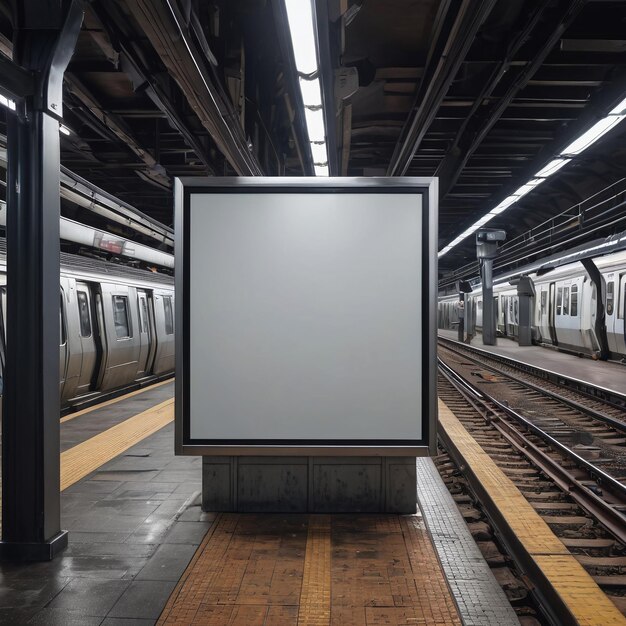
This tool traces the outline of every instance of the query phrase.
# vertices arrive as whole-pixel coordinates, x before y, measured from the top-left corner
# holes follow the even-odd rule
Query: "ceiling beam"
[[[103,48],[103,52],[110,54],[112,49],[116,55],[122,70],[127,73],[136,92],[142,88],[159,110],[177,130],[205,167],[207,175],[214,175],[215,171],[207,149],[174,106],[170,97],[158,77],[144,64],[142,55],[136,50],[136,44],[130,39],[124,36],[118,27],[119,12],[115,6],[107,6],[106,11],[101,4],[92,4],[88,11],[102,28],[102,32],[90,31],[97,44]],[[110,43],[113,38],[117,42],[117,49]]]
[[[401,176],[405,174],[413,157],[436,115],[438,110],[470,48],[480,27],[495,5],[497,0],[463,0],[447,37],[440,55],[435,52],[441,47],[440,37],[437,37],[431,46],[425,72],[425,80],[421,83],[412,111],[404,127],[401,137],[396,146],[387,174],[391,176]],[[447,20],[447,16],[443,16],[441,21]],[[447,14],[453,9],[448,7]]]
[[[113,134],[145,163],[146,167],[143,173],[150,181],[167,188],[171,186],[171,181],[165,169],[154,157],[150,152],[141,146],[133,136],[131,130],[122,118],[104,110],[95,98],[76,76],[65,72],[65,84],[68,91],[81,102],[98,122]]]
[[[454,185],[468,160],[509,106],[520,90],[524,88],[559,41],[565,31],[586,4],[588,0],[577,0],[567,3],[568,7],[565,12],[558,12],[559,18],[550,35],[541,46],[527,66],[518,74],[503,96],[497,99],[484,115],[477,115],[485,98],[491,95],[507,71],[510,61],[526,43],[528,38],[536,28],[547,7],[547,3],[541,3],[530,17],[525,26],[514,39],[504,59],[500,61],[479,95],[447,154],[437,169],[435,175],[439,177],[439,186],[440,197],[444,197]],[[513,116],[519,115],[514,112]]]

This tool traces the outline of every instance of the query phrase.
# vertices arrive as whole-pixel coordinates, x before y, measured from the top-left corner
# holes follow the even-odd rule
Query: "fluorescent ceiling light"
[[[482,226],[486,223],[490,221],[494,216],[488,213],[474,223],[472,227],[475,230],[479,229]]]
[[[314,167],[316,176],[329,176],[329,172],[328,165],[315,165]]]
[[[517,200],[531,191],[546,179],[538,178],[537,179],[533,179],[528,182],[517,189],[512,195]]]
[[[616,107],[609,112],[609,115],[622,115],[626,114],[626,98],[620,102]]]
[[[325,131],[323,109],[313,109],[305,108],[305,118],[310,142],[325,142]]]
[[[14,110],[16,109],[16,105],[14,101],[5,97],[6,96],[0,95],[0,105],[5,106],[5,107],[11,109],[9,110]]]
[[[564,166],[571,161],[571,159],[563,158],[558,158],[551,161],[538,172],[534,175],[539,178],[546,178],[550,176],[555,173]]]
[[[311,0],[285,0],[285,3],[291,36],[296,66],[297,70],[301,73],[308,74],[315,72],[318,68],[315,36],[313,26],[314,26]]]
[[[319,164],[327,164],[328,160],[327,152],[327,148],[325,143],[319,144],[311,143],[311,150],[314,163]]]
[[[505,199],[475,223],[475,231],[483,224],[501,213],[535,188],[545,180],[554,174],[571,161],[568,157],[580,154],[621,122],[626,116],[626,97],[610,111],[605,117],[601,119],[571,143],[554,159],[537,172],[535,177],[520,187],[510,196]],[[468,236],[468,230],[447,245],[444,250],[448,251]]]
[[[517,201],[519,197],[515,195],[512,195],[506,198],[489,212],[493,215],[498,215],[501,213]]]
[[[621,122],[626,116],[620,115],[610,115],[600,120],[563,150],[562,155],[577,155],[589,147],[615,126]]]
[[[307,79],[300,78],[299,82],[304,106],[313,107],[322,107],[322,99],[319,79],[305,80]]]
[[[71,134],[71,130],[67,127],[65,125],[61,124],[59,127],[59,131],[64,134],[69,136]]]
[[[296,68],[300,74],[299,83],[304,109],[305,120],[316,175],[328,176],[328,154],[326,144],[326,135],[321,84],[319,78],[308,78],[313,75],[319,75],[319,67],[317,51],[313,4],[314,0],[285,0],[285,5],[290,32]]]

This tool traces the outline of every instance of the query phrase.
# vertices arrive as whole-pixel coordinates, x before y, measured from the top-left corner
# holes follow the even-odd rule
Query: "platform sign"
[[[227,455],[336,455],[417,456],[434,452],[436,416],[436,239],[437,195],[435,179],[317,178],[185,178],[176,182],[176,291],[177,295],[176,440],[178,454]]]

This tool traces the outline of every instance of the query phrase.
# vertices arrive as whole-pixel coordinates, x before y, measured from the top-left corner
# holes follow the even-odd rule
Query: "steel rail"
[[[589,462],[521,415],[488,395],[480,392],[461,376],[439,359],[439,369],[442,374],[477,410],[483,417],[487,423],[491,424],[510,443],[596,519],[613,535],[622,543],[626,543],[626,517],[612,505],[602,499],[531,441],[509,422],[502,418],[502,413],[531,433],[537,436],[585,471],[598,483],[604,486],[614,495],[626,503],[626,486]]]
[[[500,354],[495,353],[441,336],[437,338],[441,343],[446,344],[462,346],[468,350],[488,357],[522,371],[527,372],[541,378],[576,391],[592,399],[598,400],[618,409],[626,409],[626,394],[579,379],[528,363],[519,362]]]
[[[496,373],[507,377],[516,383],[549,397],[578,411],[594,419],[605,423],[617,430],[626,434],[626,423],[608,415],[602,413],[573,400],[528,381],[518,379],[511,375],[491,365],[486,364],[474,357],[459,349],[453,345],[445,345],[446,349],[450,350],[456,354],[469,359],[482,367]]]

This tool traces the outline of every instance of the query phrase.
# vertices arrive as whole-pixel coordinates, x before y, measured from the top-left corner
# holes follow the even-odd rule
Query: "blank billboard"
[[[176,371],[182,370],[180,407],[183,414],[179,442],[183,446],[249,449],[251,454],[260,447],[295,449],[305,447],[353,448],[376,453],[377,447],[427,447],[428,424],[434,410],[431,394],[431,335],[435,330],[428,327],[432,261],[426,253],[431,207],[422,185],[418,188],[362,188],[358,186],[315,187],[308,178],[304,187],[189,188],[182,203],[182,250],[177,249],[177,288],[181,287],[177,349],[183,351]]]

